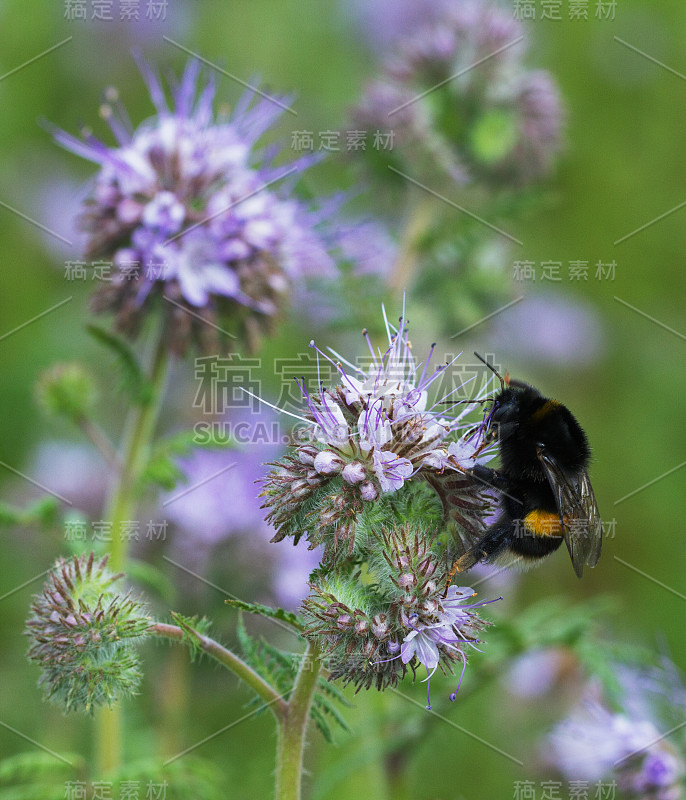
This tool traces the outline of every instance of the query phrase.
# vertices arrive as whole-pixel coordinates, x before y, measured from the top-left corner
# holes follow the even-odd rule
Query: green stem
[[[279,721],[277,740],[276,781],[276,800],[300,800],[305,739],[312,702],[322,667],[319,650],[313,642],[309,642],[302,660],[287,707],[285,717]]]
[[[423,197],[414,206],[409,216],[409,221],[405,228],[396,259],[390,278],[390,287],[396,294],[401,296],[405,291],[409,290],[418,261],[420,243],[422,238],[426,233],[435,215],[435,202],[433,197]]]
[[[149,451],[165,389],[168,365],[168,356],[165,340],[160,336],[154,355],[150,377],[151,395],[146,402],[132,407],[125,427],[123,453],[120,460],[123,468],[116,475],[105,518],[111,525],[111,535],[109,566],[114,572],[125,571],[127,552],[127,538],[121,535],[122,523],[129,521],[134,513],[138,495],[140,478],[149,456]]]
[[[151,394],[145,403],[135,405],[130,409],[125,426],[124,442],[120,459],[121,469],[115,472],[112,488],[104,519],[110,524],[111,538],[109,546],[109,567],[116,573],[125,570],[127,554],[127,540],[122,534],[122,525],[134,516],[139,489],[140,478],[149,456],[149,451],[165,389],[168,361],[166,345],[163,336],[159,334],[150,373]],[[123,723],[120,707],[102,709],[96,716],[95,751],[95,761],[100,779],[108,773],[116,771],[122,763],[123,745]]]
[[[263,699],[277,718],[281,719],[285,717],[287,710],[287,704],[271,685],[267,682],[245,662],[233,652],[209,637],[187,625],[183,627],[161,623],[156,623],[150,630],[154,635],[182,642],[187,641],[190,635],[198,647],[225,667],[232,672],[254,690],[259,697]]]

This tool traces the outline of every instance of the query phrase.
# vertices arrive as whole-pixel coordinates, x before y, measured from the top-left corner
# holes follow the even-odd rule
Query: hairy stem
[[[277,740],[276,781],[276,800],[300,800],[304,750],[311,705],[321,670],[321,661],[318,647],[309,641],[306,651],[303,656],[288,704],[285,718],[279,721]]]
[[[123,446],[118,461],[122,467],[114,473],[112,487],[104,518],[110,527],[111,537],[109,544],[109,566],[115,573],[125,570],[128,542],[122,534],[123,523],[131,520],[135,512],[141,474],[147,462],[149,451],[165,389],[168,363],[168,355],[163,336],[159,334],[150,372],[151,395],[145,403],[132,406],[126,420]],[[100,777],[116,769],[121,765],[123,750],[123,724],[121,708],[101,709],[96,717],[95,754],[97,770]]]
[[[128,543],[125,537],[121,535],[122,524],[130,519],[135,510],[138,495],[140,478],[149,456],[150,447],[165,389],[168,364],[168,356],[165,341],[160,337],[154,354],[150,377],[152,392],[147,402],[131,407],[125,427],[123,453],[120,458],[122,469],[115,476],[105,519],[111,526],[111,535],[109,567],[115,572],[125,570]]]
[[[190,636],[199,649],[216,660],[254,690],[259,697],[266,703],[278,720],[285,718],[287,711],[287,704],[280,694],[243,660],[230,650],[209,637],[187,625],[180,626],[158,623],[151,627],[150,632],[157,636],[181,642],[187,642]]]

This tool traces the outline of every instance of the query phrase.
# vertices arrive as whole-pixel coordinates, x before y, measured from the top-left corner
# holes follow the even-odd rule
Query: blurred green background
[[[619,641],[654,645],[663,637],[677,665],[685,665],[685,471],[679,469],[619,504],[614,502],[684,463],[686,435],[680,412],[685,391],[686,207],[615,246],[614,242],[686,201],[686,161],[683,157],[686,56],[683,45],[686,9],[679,0],[644,3],[619,0],[614,21],[594,19],[592,1],[588,20],[569,21],[564,1],[562,20],[527,22],[531,65],[549,69],[560,86],[567,110],[566,147],[543,210],[508,229],[524,243],[514,257],[536,261],[590,261],[588,281],[563,281],[542,287],[560,299],[587,303],[598,318],[603,339],[602,357],[580,367],[528,359],[528,302],[542,289],[540,279],[512,284],[512,297],[522,295],[518,352],[508,355],[507,369],[569,404],[587,430],[594,449],[593,480],[603,520],[616,519],[616,538],[607,540],[601,564],[579,583],[563,556],[524,576],[514,597],[493,614],[509,617],[540,598],[563,593],[570,604],[607,591],[618,598],[618,613],[607,623]],[[0,98],[2,102],[0,182],[0,357],[0,462],[29,474],[36,445],[43,439],[76,438],[68,426],[42,417],[32,398],[38,373],[55,361],[81,359],[89,363],[103,388],[101,407],[106,427],[115,434],[125,405],[109,393],[108,362],[86,335],[88,283],[64,280],[64,259],[76,257],[5,205],[49,226],[58,211],[75,207],[75,191],[93,172],[92,166],[59,149],[38,122],[44,118],[74,133],[83,122],[105,135],[97,111],[105,86],[117,86],[133,121],[151,114],[150,102],[128,50],[139,45],[149,60],[181,70],[186,56],[161,38],[164,34],[247,80],[256,75],[269,89],[297,93],[298,129],[325,130],[344,126],[348,109],[375,68],[375,56],[361,38],[347,0],[278,0],[170,2],[164,23],[139,22],[137,35],[112,22],[95,25],[64,18],[66,5],[58,0],[5,1],[0,8]],[[308,756],[310,798],[390,797],[384,715],[400,712],[408,725],[425,725],[406,758],[405,791],[414,798],[484,798],[512,796],[513,781],[536,778],[536,738],[555,717],[545,703],[515,700],[499,681],[445,712],[458,728],[436,718],[425,724],[423,710],[391,695],[359,694],[348,714],[351,729],[332,749],[313,731]],[[0,693],[0,757],[32,747],[8,726],[52,749],[87,752],[92,731],[88,719],[68,718],[42,702],[35,668],[26,664],[23,630],[31,593],[41,586],[37,577],[64,548],[61,541],[30,530],[1,530],[0,653],[3,689]],[[168,754],[188,747],[244,715],[248,693],[208,663],[186,666],[186,657],[165,647],[149,647],[144,651],[145,678],[140,704],[128,703],[130,722],[140,723],[127,741],[132,753],[148,748]],[[193,753],[220,766],[235,799],[270,796],[274,734],[271,719],[262,714],[207,741]],[[208,590],[197,603],[230,641],[236,616],[224,607],[222,595]],[[159,709],[170,671],[188,675],[189,687],[175,715]],[[0,466],[0,492],[34,500],[42,493]],[[277,345],[279,354],[300,353],[310,334],[293,322]],[[486,323],[471,331],[463,349],[500,347]],[[614,280],[597,280],[593,269],[596,262],[616,262]],[[220,76],[218,97],[233,102],[241,88]],[[474,739],[476,735],[524,761],[521,767]],[[68,37],[71,41],[13,74],[13,69]],[[6,335],[70,295],[72,300],[42,319]],[[421,341],[431,342],[430,318],[413,328]],[[616,36],[669,66],[674,73],[624,46]],[[423,688],[406,683],[400,690],[422,702]],[[337,188],[326,170],[320,180],[328,191]],[[447,681],[436,681],[434,692],[449,691]],[[190,367],[179,367],[176,379],[190,376]],[[280,631],[263,630],[279,642]],[[654,321],[623,305],[633,305]]]

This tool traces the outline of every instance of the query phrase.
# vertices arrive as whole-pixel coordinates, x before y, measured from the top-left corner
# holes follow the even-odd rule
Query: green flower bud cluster
[[[39,685],[44,686],[47,697],[68,711],[92,711],[98,706],[111,705],[121,698],[135,693],[141,678],[139,660],[134,648],[146,635],[152,622],[143,604],[129,593],[123,594],[113,587],[124,575],[114,574],[107,568],[107,557],[97,563],[93,553],[68,560],[60,558],[55,565],[41,593],[33,598],[32,613],[27,623],[26,635],[31,639],[27,657],[42,668]]]

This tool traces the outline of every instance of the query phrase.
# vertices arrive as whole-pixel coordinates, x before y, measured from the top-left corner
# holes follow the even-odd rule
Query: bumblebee
[[[585,432],[567,407],[543,395],[531,385],[499,374],[491,364],[474,353],[499,378],[501,386],[485,419],[482,449],[492,442],[498,441],[501,464],[499,471],[479,464],[464,472],[485,486],[496,490],[500,499],[500,514],[496,520],[453,565],[447,585],[454,575],[470,568],[480,561],[495,562],[517,561],[525,565],[532,565],[558,549],[564,539],[577,577],[582,577],[584,565],[594,567],[600,558],[602,539],[602,525],[587,469],[590,458],[590,449]]]

